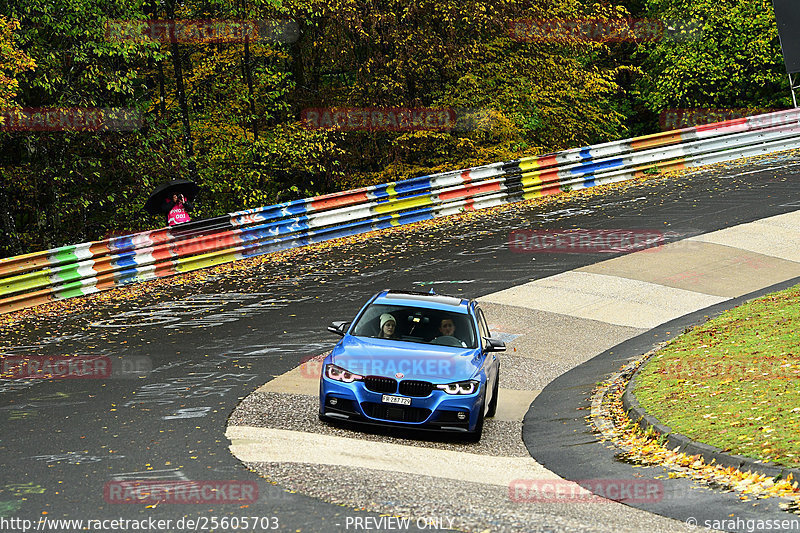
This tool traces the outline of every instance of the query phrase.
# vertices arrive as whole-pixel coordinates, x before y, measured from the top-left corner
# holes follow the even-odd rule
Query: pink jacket
[[[184,208],[183,204],[181,202],[177,202],[172,208],[169,212],[168,219],[167,221],[169,226],[174,226],[174,225],[191,221],[190,217]]]

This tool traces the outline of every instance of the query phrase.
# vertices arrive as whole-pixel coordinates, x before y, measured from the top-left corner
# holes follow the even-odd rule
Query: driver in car
[[[455,326],[454,321],[450,318],[443,318],[440,322],[438,330],[440,335],[435,338],[432,342],[437,342],[438,339],[441,343],[442,337],[449,337],[455,341],[459,342],[462,347],[466,347],[466,343],[459,339],[455,336]]]

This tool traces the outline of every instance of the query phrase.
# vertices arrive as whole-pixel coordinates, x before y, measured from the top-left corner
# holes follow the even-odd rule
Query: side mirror
[[[348,328],[350,323],[346,321],[334,321],[331,326],[328,326],[328,331],[335,333],[341,336],[344,336]]]
[[[498,339],[490,338],[483,338],[486,342],[486,352],[502,352],[506,351],[506,346],[504,342]]]

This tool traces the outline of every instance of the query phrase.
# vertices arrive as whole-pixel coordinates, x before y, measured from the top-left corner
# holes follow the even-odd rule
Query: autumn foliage
[[[153,186],[177,176],[196,180],[203,188],[195,218],[372,184],[653,132],[661,109],[702,105],[780,107],[788,102],[788,91],[783,91],[780,50],[769,0],[722,0],[730,8],[724,18],[714,11],[720,2],[679,0],[620,0],[615,4],[576,0],[479,1],[441,0],[364,2],[353,0],[240,0],[236,2],[140,2],[132,0],[9,0],[0,9],[0,103],[3,107],[120,109],[141,116],[141,127],[133,130],[0,132],[0,256],[96,239],[111,232],[136,231],[161,226],[163,221],[139,212]],[[592,20],[612,26],[632,16],[644,20],[667,17],[689,19],[704,31],[702,42],[652,39],[633,42],[572,38],[533,41],[514,32],[520,21]],[[362,129],[310,128],[302,119],[309,109],[447,109],[457,119],[450,129]],[[726,27],[741,37],[731,43]]]

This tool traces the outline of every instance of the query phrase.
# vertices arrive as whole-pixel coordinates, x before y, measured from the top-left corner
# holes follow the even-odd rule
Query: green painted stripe
[[[74,287],[67,289],[63,290],[59,290],[55,292],[56,298],[61,299],[71,298],[72,297],[83,296],[89,293],[91,291],[86,291],[87,287]]]
[[[69,263],[76,262],[79,261],[74,252],[75,252],[76,246],[75,245],[62,248],[57,251],[49,256],[51,263],[61,263],[65,262]]]
[[[79,280],[83,277],[78,271],[78,265],[67,265],[65,266],[53,269],[52,270],[53,277],[59,279],[64,282],[69,282]]]

